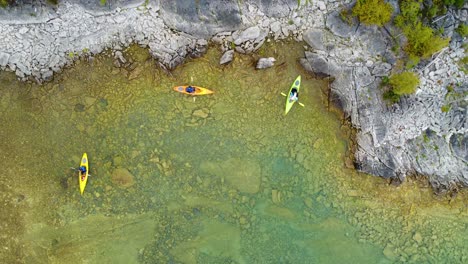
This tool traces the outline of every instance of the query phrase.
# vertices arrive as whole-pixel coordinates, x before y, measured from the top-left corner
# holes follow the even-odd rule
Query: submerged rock
[[[423,240],[423,238],[421,234],[422,233],[416,232],[413,237],[413,238],[418,244],[422,242]]]
[[[113,183],[121,187],[126,188],[133,186],[135,182],[134,181],[134,177],[127,169],[123,168],[118,168],[113,171],[111,175],[111,179]]]
[[[236,263],[243,264],[247,263],[241,253],[241,230],[237,227],[227,223],[216,220],[206,220],[201,223],[202,228],[193,239],[182,241],[172,248],[170,252],[176,259],[180,263],[198,263],[197,258],[199,254],[205,254],[218,257],[224,259],[229,259]],[[201,228],[194,228],[194,230],[198,230]]]
[[[388,259],[393,261],[397,260],[398,256],[399,255],[395,252],[395,248],[392,245],[388,244],[383,251],[384,256],[388,258]]]
[[[194,110],[192,114],[194,117],[198,117],[204,119],[208,117],[209,115],[209,109],[205,108],[201,109],[198,109]]]
[[[74,220],[66,225],[55,226],[43,225],[39,228],[34,229],[30,235],[37,243],[32,243],[27,249],[30,254],[34,256],[34,262],[41,263],[138,263],[138,251],[146,245],[153,239],[157,229],[157,222],[154,221],[154,216],[147,213],[137,215],[133,214],[118,215],[117,217],[109,217],[102,214],[94,214]],[[99,248],[104,245],[108,250],[104,254]],[[47,249],[53,253],[47,254],[42,254]],[[78,236],[74,235],[77,233],[81,234]]]
[[[84,112],[85,110],[85,105],[80,103],[76,104],[74,107],[74,111],[77,112]]]
[[[130,72],[128,76],[128,80],[132,80],[138,78],[143,71],[143,67],[139,65],[137,67]]]
[[[243,159],[237,158],[231,158],[221,163],[207,162],[201,163],[201,169],[205,172],[220,177],[224,177],[227,182],[237,189],[242,192],[249,193],[253,194],[258,192],[260,188],[261,180],[261,170],[260,166],[256,163],[250,160]]]
[[[277,204],[281,202],[281,192],[278,190],[274,189],[271,191],[272,201],[275,204]]]

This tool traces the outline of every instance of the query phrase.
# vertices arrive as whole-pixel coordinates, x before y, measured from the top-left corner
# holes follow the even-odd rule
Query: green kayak
[[[298,95],[300,87],[301,81],[301,76],[299,75],[291,86],[291,87],[288,94],[287,94],[286,98],[285,115],[288,113],[296,101],[294,100],[290,100],[290,96],[294,89]]]

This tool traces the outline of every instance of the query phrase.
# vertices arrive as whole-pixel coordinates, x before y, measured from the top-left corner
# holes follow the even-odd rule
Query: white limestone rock
[[[220,60],[220,64],[223,65],[228,63],[232,61],[234,56],[234,50],[229,50],[225,52],[222,56]]]
[[[269,58],[260,58],[257,63],[256,68],[257,69],[264,69],[269,68],[273,66],[274,66],[274,61],[275,63],[276,59],[272,57],[267,57]]]

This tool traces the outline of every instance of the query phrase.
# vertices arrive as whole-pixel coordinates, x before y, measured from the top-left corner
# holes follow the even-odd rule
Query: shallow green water
[[[302,44],[267,44],[260,52],[260,56],[273,56],[278,59],[275,68],[255,71],[255,57],[236,55],[234,62],[227,66],[218,66],[220,52],[213,47],[203,58],[191,60],[170,73],[160,70],[144,50],[133,47],[125,54],[133,63],[120,70],[113,66],[113,60],[104,54],[91,62],[82,61],[56,77],[53,82],[42,85],[18,83],[11,74],[0,73],[1,166],[5,169],[0,181],[2,200],[2,231],[0,257],[10,263],[382,263],[402,262],[423,263],[468,262],[467,199],[463,191],[457,197],[435,197],[428,186],[413,180],[396,187],[381,179],[360,174],[344,167],[347,127],[342,125],[337,115],[327,110],[324,93],[327,84],[304,73],[296,60],[303,55]],[[294,106],[287,116],[283,116],[285,98],[279,94],[286,91],[298,74],[302,74],[301,100],[306,107]],[[77,176],[69,167],[77,167],[83,152],[88,152],[91,175],[84,196],[80,197]],[[188,97],[172,91],[172,86],[191,83],[216,91],[212,96]]]

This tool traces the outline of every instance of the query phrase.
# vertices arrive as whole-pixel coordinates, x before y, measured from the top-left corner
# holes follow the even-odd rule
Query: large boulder
[[[237,30],[243,27],[240,14],[238,2],[233,0],[207,1],[198,1],[194,2],[182,0],[160,0],[160,13],[166,25],[177,30],[202,38],[208,38],[220,32]]]
[[[325,50],[323,40],[323,31],[321,30],[314,29],[310,29],[303,33],[303,38],[306,43],[314,50]]]
[[[264,69],[269,68],[273,66],[274,66],[274,61],[275,63],[276,59],[272,57],[267,57],[269,58],[260,58],[257,63],[256,68],[257,69]]]
[[[234,57],[234,50],[229,50],[225,52],[224,52],[220,60],[220,63],[221,65],[226,64],[232,61]]]
[[[7,65],[10,57],[10,54],[9,53],[1,52],[0,50],[0,66],[4,66],[3,67]]]
[[[389,38],[388,34],[383,32],[384,31],[381,27],[373,26],[365,26],[361,24],[356,31],[356,35],[360,38],[361,42],[366,46],[366,50],[370,56],[375,56],[379,55],[381,56],[386,53],[388,46],[392,44],[392,40]]]
[[[297,9],[298,5],[298,1],[296,0],[258,0],[260,1],[255,1],[255,4],[259,6],[260,11],[261,11],[266,15],[269,17],[284,17],[288,15],[291,11]]]
[[[351,24],[351,25],[341,19],[340,14],[338,11],[334,11],[329,14],[326,19],[326,25],[329,30],[335,35],[341,37],[345,37],[343,38],[349,37],[355,34],[357,28],[357,24]]]
[[[117,168],[112,172],[111,177],[112,182],[120,187],[127,188],[133,186],[135,182],[134,181],[134,177],[127,169],[123,168]]]
[[[301,65],[308,71],[314,73],[330,76],[335,76],[339,70],[338,66],[334,61],[330,61],[323,55],[307,51],[305,53],[305,58],[301,58],[300,61]]]

